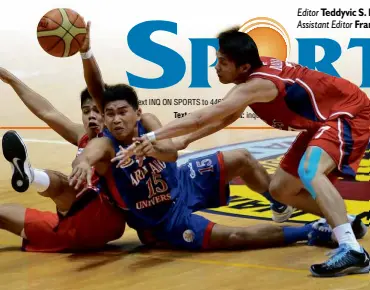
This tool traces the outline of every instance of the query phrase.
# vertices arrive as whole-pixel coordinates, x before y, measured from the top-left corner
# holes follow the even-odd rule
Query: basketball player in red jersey
[[[134,139],[142,142],[160,140],[190,134],[197,134],[199,138],[214,133],[236,120],[248,105],[266,123],[281,130],[291,130],[302,131],[284,157],[270,185],[270,193],[279,201],[310,213],[325,217],[331,225],[339,247],[327,262],[310,266],[313,276],[336,276],[355,273],[368,273],[370,268],[369,255],[359,244],[350,225],[343,199],[330,180],[339,175],[355,176],[359,164],[369,140],[370,114],[370,102],[366,94],[349,81],[319,72],[294,64],[267,57],[260,57],[255,43],[252,38],[236,29],[232,29],[219,34],[219,49],[217,53],[218,62],[216,69],[220,82],[226,84],[232,83],[236,84],[221,102],[216,105],[195,111],[181,119],[177,119],[157,130],[147,133],[144,137]],[[123,160],[132,153],[133,146],[119,155]]]
[[[122,211],[111,204],[106,195],[94,187],[97,181],[98,177],[94,175],[92,188],[85,188],[81,193],[69,186],[67,176],[57,171],[33,169],[28,162],[27,150],[19,135],[13,131],[8,131],[3,138],[3,150],[4,156],[11,164],[13,168],[12,187],[19,192],[25,192],[31,185],[42,196],[51,198],[56,204],[57,213],[41,211],[16,204],[6,204],[0,205],[0,227],[23,238],[23,251],[42,252],[76,251],[82,249],[97,249],[101,248],[110,241],[120,238],[125,231],[125,219]],[[78,155],[82,151],[89,141],[97,136],[103,127],[103,119],[86,88],[81,94],[82,124],[76,124],[54,108],[47,100],[32,90],[8,71],[0,67],[0,79],[11,86],[29,109],[40,119],[46,123],[56,132],[70,143],[78,147]]]
[[[106,127],[103,132],[103,137],[93,139],[73,163],[73,171],[70,177],[70,184],[78,186],[83,181],[90,183],[89,178],[91,167],[96,165],[102,177],[100,181],[103,188],[108,188],[117,204],[128,212],[126,216],[129,226],[137,231],[142,243],[154,245],[163,243],[184,249],[229,249],[263,247],[290,244],[300,240],[307,240],[314,245],[318,240],[324,243],[331,239],[331,232],[321,231],[321,227],[329,228],[321,222],[317,228],[313,223],[300,227],[281,227],[270,224],[265,224],[254,227],[233,227],[217,225],[194,213],[201,209],[223,205],[227,202],[229,194],[228,181],[238,175],[252,188],[257,192],[268,189],[269,179],[263,167],[245,150],[237,150],[201,157],[190,161],[179,169],[176,165],[177,151],[171,140],[154,144],[147,142],[146,152],[148,158],[143,159],[141,164],[132,160],[119,168],[112,159],[122,146],[129,146],[132,142],[132,136],[138,136],[162,126],[155,116],[143,120],[136,91],[128,85],[121,84],[105,89],[103,80],[91,50],[85,54],[92,61],[88,64],[84,62],[85,79],[89,92],[104,115]],[[157,162],[162,162],[163,167],[157,169],[152,166]],[[93,67],[88,66],[94,63]]]

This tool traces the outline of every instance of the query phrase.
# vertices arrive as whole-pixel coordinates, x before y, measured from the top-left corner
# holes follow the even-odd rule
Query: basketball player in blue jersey
[[[369,142],[370,110],[370,102],[368,97],[359,87],[347,80],[316,71],[290,62],[282,61],[272,57],[261,57],[255,43],[251,37],[235,28],[219,33],[219,48],[217,55],[218,60],[216,71],[221,83],[235,85],[221,102],[215,105],[195,111],[181,119],[174,120],[161,128],[148,133],[142,138],[136,138],[134,142],[158,141],[185,135],[202,129],[202,135],[206,136],[226,127],[235,114],[239,114],[249,107],[266,123],[281,130],[292,131],[301,131],[285,155],[270,184],[270,191],[276,199],[306,212],[326,217],[340,246],[326,262],[312,265],[309,269],[314,276],[339,276],[343,275],[369,273],[370,269],[369,253],[358,243],[351,218],[347,215],[345,202],[332,182],[339,177],[354,178],[365,150]],[[124,161],[126,153],[133,150],[134,146],[125,150],[120,158]],[[366,235],[367,227],[361,232]]]
[[[291,215],[294,210],[291,206],[287,206],[279,202],[272,198],[268,190],[270,181],[270,177],[265,169],[258,162],[254,157],[245,150],[244,153],[248,162],[249,174],[255,176],[256,184],[249,183],[250,188],[264,196],[271,204],[272,215],[272,219],[276,222],[280,223],[286,221]],[[90,48],[84,53],[85,60],[83,61],[84,75],[88,89],[91,95],[97,103],[98,108],[103,112],[102,103],[101,105],[104,89],[104,82],[98,65],[90,47],[90,22],[87,23],[87,34],[85,40],[85,46]],[[190,138],[197,139],[201,138],[204,134],[204,132],[208,132],[211,129],[207,127],[205,131],[201,130],[194,133]],[[180,146],[182,145],[175,140],[175,146]],[[231,123],[234,116],[228,119]],[[216,129],[212,123],[211,127],[216,131]]]
[[[266,191],[269,181],[267,173],[250,154],[244,150],[216,154],[192,161],[178,169],[173,163],[178,155],[171,140],[152,144],[144,141],[137,149],[136,153],[140,160],[145,156],[142,164],[138,164],[135,159],[130,159],[118,168],[109,164],[110,158],[114,159],[121,146],[126,146],[132,143],[131,137],[140,135],[161,126],[156,116],[142,120],[136,94],[130,86],[119,85],[106,92],[106,97],[103,99],[104,83],[94,57],[90,49],[85,53],[90,62],[83,62],[85,79],[90,92],[104,116],[107,127],[104,138],[96,139],[82,155],[76,159],[70,182],[78,187],[89,175],[90,165],[96,163],[97,169],[105,177],[101,185],[109,189],[118,204],[123,208],[128,209],[128,223],[138,230],[139,235],[145,243],[152,241],[165,241],[173,245],[188,248],[226,248],[264,246],[290,243],[298,238],[297,233],[300,232],[301,238],[307,238],[303,231],[310,230],[311,225],[299,229],[287,228],[265,225],[248,228],[234,228],[216,225],[191,212],[208,207],[215,207],[225,204],[229,194],[227,183],[233,176],[241,176],[249,187],[261,193]],[[198,137],[205,133],[199,132],[192,137]],[[314,229],[313,236],[320,236]],[[87,38],[89,41],[89,22]]]
[[[251,183],[258,184],[250,166],[250,157],[246,150],[237,150],[212,154],[194,159],[178,168],[175,162],[178,156],[171,139],[152,143],[147,141],[137,154],[142,158],[140,163],[136,158],[131,158],[117,168],[117,162],[112,162],[120,148],[132,145],[132,137],[137,137],[162,127],[156,116],[142,120],[137,95],[133,88],[124,84],[109,87],[104,93],[102,105],[106,127],[103,131],[104,137],[92,139],[84,150],[73,162],[73,169],[69,183],[77,189],[85,182],[90,183],[90,178],[92,165],[101,177],[101,188],[110,193],[118,206],[127,211],[126,218],[128,225],[136,230],[141,241],[146,245],[165,246],[191,250],[212,249],[233,249],[270,247],[290,244],[302,240],[308,240],[309,233],[315,239],[331,240],[331,233],[320,232],[311,224],[300,227],[282,227],[272,224],[264,224],[248,227],[232,227],[215,224],[204,217],[193,213],[202,209],[219,207],[227,204],[229,197],[229,181],[237,176],[241,176],[248,186]]]

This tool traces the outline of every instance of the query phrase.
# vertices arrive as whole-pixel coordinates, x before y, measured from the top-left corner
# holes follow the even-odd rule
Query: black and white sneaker
[[[335,277],[352,274],[368,274],[370,270],[370,264],[369,255],[361,246],[361,252],[354,251],[346,244],[341,244],[339,248],[333,251],[330,255],[330,259],[324,263],[312,265],[310,269],[313,276],[318,277]]]
[[[21,138],[16,131],[7,131],[2,139],[2,144],[3,154],[5,158],[11,165],[13,172],[11,183],[14,190],[18,192],[24,192],[28,189],[30,184],[33,180],[33,171],[30,164],[28,160],[28,156],[26,147]]]

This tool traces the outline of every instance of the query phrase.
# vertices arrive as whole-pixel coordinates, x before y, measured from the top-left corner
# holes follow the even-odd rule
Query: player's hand
[[[134,143],[125,149],[121,146],[120,147],[120,151],[117,152],[115,157],[110,162],[114,162],[118,161],[117,168],[124,164],[128,159],[135,155],[139,163],[139,167],[143,165],[143,161],[145,158],[145,156],[151,156],[155,151],[155,149],[150,141],[145,138],[143,142],[139,141],[143,138],[133,138]]]
[[[86,181],[89,186],[92,186],[92,169],[90,165],[86,162],[85,161],[81,161],[76,164],[72,164],[73,168],[71,175],[69,177],[69,185],[74,187],[76,190],[80,189],[81,185],[85,185]]]
[[[124,148],[121,146],[118,147],[121,149],[117,152],[115,157],[111,159],[112,164],[113,163],[117,161],[118,161],[116,168],[121,167],[128,159],[134,155],[134,150],[137,145],[138,144],[133,143],[133,144],[127,147],[128,148]]]
[[[80,48],[80,53],[86,53],[90,48],[90,30],[91,22],[89,21],[87,22],[86,31],[87,31],[86,34],[84,41]]]
[[[10,73],[10,72],[5,69],[1,67],[0,68],[0,78],[3,82],[8,83],[9,83],[14,79],[14,75]]]
[[[135,137],[134,136],[133,140],[135,144],[137,144],[133,150],[134,150],[134,154],[139,162],[139,166],[142,166],[143,161],[146,156],[152,156],[154,155],[156,151],[154,146],[153,145],[149,140],[145,138],[143,141],[139,141],[139,138]],[[142,139],[141,137],[140,140]]]
[[[187,148],[188,146],[189,145],[185,136],[180,136],[178,137],[172,139],[172,140],[176,150],[183,150]]]

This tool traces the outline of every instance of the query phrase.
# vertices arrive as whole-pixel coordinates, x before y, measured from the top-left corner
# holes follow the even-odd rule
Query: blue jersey
[[[110,170],[101,181],[103,187],[107,187],[109,191],[119,206],[129,210],[128,215],[131,222],[127,221],[131,227],[138,228],[145,228],[157,225],[167,217],[174,202],[177,197],[177,188],[178,184],[177,177],[177,166],[175,162],[163,162],[151,157],[145,157],[142,168],[140,167],[134,155],[120,168],[116,168],[117,162],[112,163]],[[119,143],[107,129],[104,129],[103,136],[107,137],[112,141],[116,154],[119,150],[119,145],[125,148],[125,145]],[[144,128],[140,122],[137,122],[139,137],[146,133]]]

